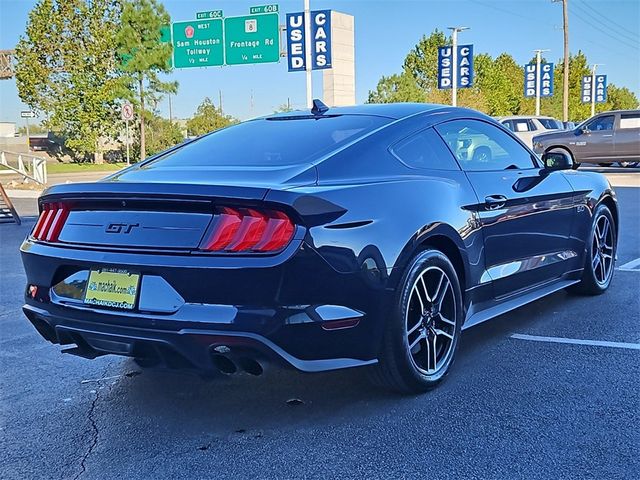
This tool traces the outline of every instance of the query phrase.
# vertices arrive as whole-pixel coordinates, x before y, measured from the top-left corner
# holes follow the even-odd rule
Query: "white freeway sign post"
[[[121,117],[124,122],[125,120],[126,128],[126,151],[127,165],[130,165],[130,151],[129,128],[129,121],[134,118],[134,112],[133,107],[130,103],[126,103],[122,105],[121,112]]]

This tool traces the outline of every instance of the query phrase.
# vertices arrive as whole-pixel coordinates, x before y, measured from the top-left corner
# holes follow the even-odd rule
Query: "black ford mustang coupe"
[[[312,110],[251,120],[192,140],[95,183],[56,185],[39,198],[40,218],[21,248],[27,278],[25,314],[45,339],[68,347],[64,351],[92,359],[109,353],[134,357],[140,365],[190,370],[206,375],[242,371],[259,375],[267,362],[310,372],[368,365],[374,379],[403,392],[421,392],[437,384],[450,369],[463,329],[565,288],[584,294],[600,294],[609,287],[614,269],[618,222],[615,194],[603,175],[571,170],[571,160],[563,153],[546,153],[540,160],[515,136],[485,115],[465,109],[423,104],[392,104],[328,109],[318,101]]]

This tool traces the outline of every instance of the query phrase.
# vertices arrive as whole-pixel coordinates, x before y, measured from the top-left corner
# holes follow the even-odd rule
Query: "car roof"
[[[496,117],[500,121],[504,120],[521,119],[534,119],[536,118],[549,119],[558,120],[551,116],[546,116],[542,115],[538,116],[534,115],[514,115],[510,116]]]
[[[384,117],[397,120],[418,114],[441,109],[447,107],[445,105],[422,103],[388,103],[384,104],[367,104],[354,106],[338,107],[330,107],[324,115],[366,115]],[[302,117],[309,116],[309,110],[298,110],[294,111],[268,115],[260,118],[279,118]]]

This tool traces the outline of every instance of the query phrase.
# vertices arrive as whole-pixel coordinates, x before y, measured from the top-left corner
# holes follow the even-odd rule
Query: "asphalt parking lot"
[[[212,382],[176,374],[141,371],[131,360],[108,356],[91,361],[60,354],[60,348],[43,341],[20,311],[25,280],[17,248],[34,223],[35,200],[16,199],[16,208],[26,217],[22,226],[0,224],[0,477],[14,479],[129,478],[490,478],[636,478],[640,469],[640,386],[640,266],[633,268],[633,260],[640,258],[640,186],[635,173],[621,173],[626,179],[617,190],[622,217],[617,267],[611,289],[601,297],[572,297],[563,291],[464,332],[457,360],[448,379],[437,390],[421,396],[403,397],[370,387],[361,370],[311,375],[269,370],[261,377],[238,376]],[[575,339],[577,343],[560,343],[527,336]]]

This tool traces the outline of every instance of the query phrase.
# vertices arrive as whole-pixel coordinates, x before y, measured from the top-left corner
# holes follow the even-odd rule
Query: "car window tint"
[[[586,128],[593,132],[598,131],[606,131],[613,130],[614,120],[614,115],[606,115],[604,116],[598,117],[586,124]]]
[[[410,136],[396,143],[391,149],[392,153],[406,165],[413,168],[444,170],[459,170],[458,166],[448,149],[442,143],[442,139],[431,129],[427,129]]]
[[[489,170],[522,169],[534,168],[534,161],[529,151],[504,131],[491,124],[475,120],[456,120],[438,125],[436,129],[445,141],[464,170],[476,171]]]
[[[538,119],[543,126],[547,129],[563,129],[562,124],[558,121],[554,119],[550,118],[538,118]]]
[[[506,120],[501,123],[510,130],[513,131],[515,131],[515,127],[513,121],[514,120]]]
[[[620,121],[620,128],[625,129],[640,128],[640,113],[636,114],[622,114]]]
[[[167,167],[218,166],[282,166],[308,163],[368,133],[393,120],[387,118],[361,115],[339,115],[341,116],[305,117],[289,117],[285,119],[279,117],[250,121],[217,131],[185,145],[147,164],[142,168]]]

